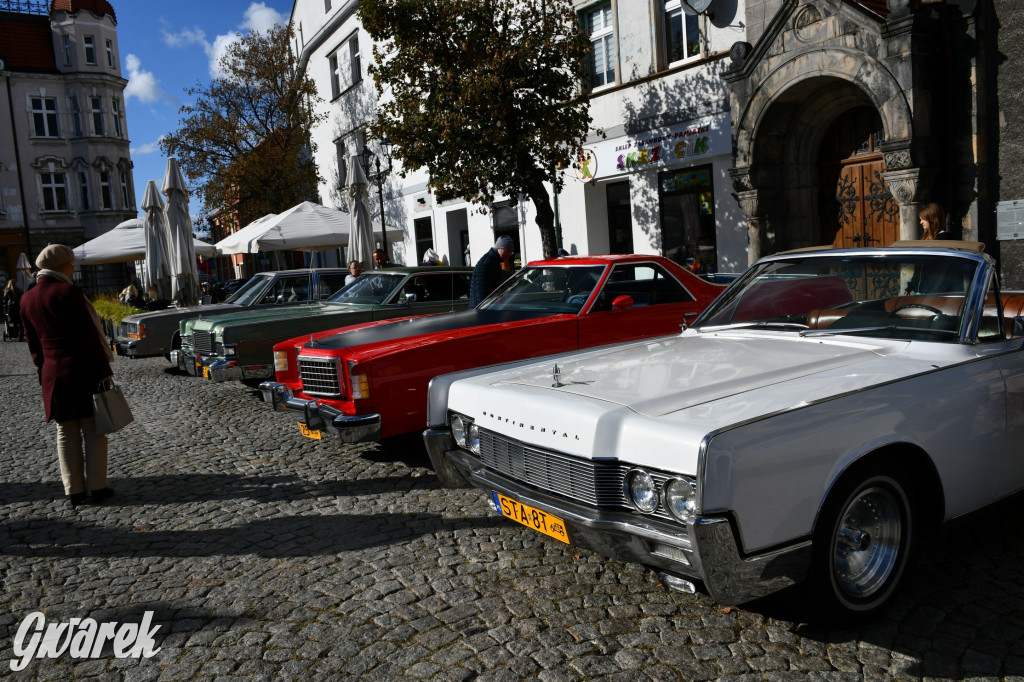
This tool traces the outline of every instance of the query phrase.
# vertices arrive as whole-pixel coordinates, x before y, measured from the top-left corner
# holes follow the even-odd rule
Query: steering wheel
[[[932,321],[944,316],[943,312],[935,307],[919,303],[907,303],[898,306],[892,310],[889,316],[892,317],[898,317],[897,313],[902,310],[907,309],[923,309],[934,314]]]

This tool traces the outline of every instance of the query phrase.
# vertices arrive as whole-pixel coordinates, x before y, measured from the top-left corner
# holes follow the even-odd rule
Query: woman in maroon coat
[[[57,424],[58,457],[65,492],[72,507],[86,501],[86,490],[91,491],[92,501],[98,503],[114,494],[107,484],[107,436],[95,432],[92,397],[101,381],[113,375],[110,365],[113,357],[101,331],[95,311],[79,287],[70,282],[74,267],[74,253],[68,246],[50,244],[39,255],[35,264],[40,268],[36,284],[21,298],[21,313],[28,345],[39,374],[47,421],[54,420]]]

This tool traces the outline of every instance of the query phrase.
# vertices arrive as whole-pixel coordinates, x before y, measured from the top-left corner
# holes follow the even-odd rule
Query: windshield
[[[351,284],[341,289],[328,299],[331,302],[370,304],[382,304],[404,279],[404,275],[400,273],[393,273],[375,272],[362,275]]]
[[[764,263],[753,268],[708,308],[693,326],[702,330],[725,327],[764,328],[775,330],[790,330],[808,335],[840,333],[889,338],[920,339],[955,342],[959,336],[966,299],[980,263],[946,254],[880,254],[862,256],[800,257]]]
[[[589,298],[605,269],[604,265],[560,266],[526,267],[476,307],[481,309],[500,310],[535,311],[555,313],[578,313]]]
[[[256,275],[236,290],[234,294],[227,298],[225,302],[232,303],[244,306],[254,305],[264,288],[264,284],[271,278],[264,275]]]

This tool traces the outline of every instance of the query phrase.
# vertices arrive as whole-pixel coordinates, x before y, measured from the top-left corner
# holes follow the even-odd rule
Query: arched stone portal
[[[785,249],[833,243],[835,230],[823,229],[822,216],[829,208],[820,204],[830,189],[822,186],[822,145],[828,130],[852,111],[870,111],[876,114],[881,128],[873,138],[879,162],[876,170],[898,206],[898,237],[915,238],[921,170],[915,162],[915,122],[911,105],[912,83],[899,81],[913,77],[908,69],[899,69],[899,49],[904,40],[909,47],[909,29],[905,34],[887,25],[886,50],[880,50],[884,21],[842,3],[787,0],[755,48],[742,43],[733,48],[733,65],[724,75],[732,90],[734,167],[731,172],[737,199],[748,220],[748,257],[751,263],[764,254]]]

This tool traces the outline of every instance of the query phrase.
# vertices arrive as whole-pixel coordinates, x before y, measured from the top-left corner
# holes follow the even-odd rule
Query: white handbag
[[[93,395],[95,426],[96,433],[103,434],[116,432],[135,419],[121,390],[110,378],[101,382],[98,392]]]

